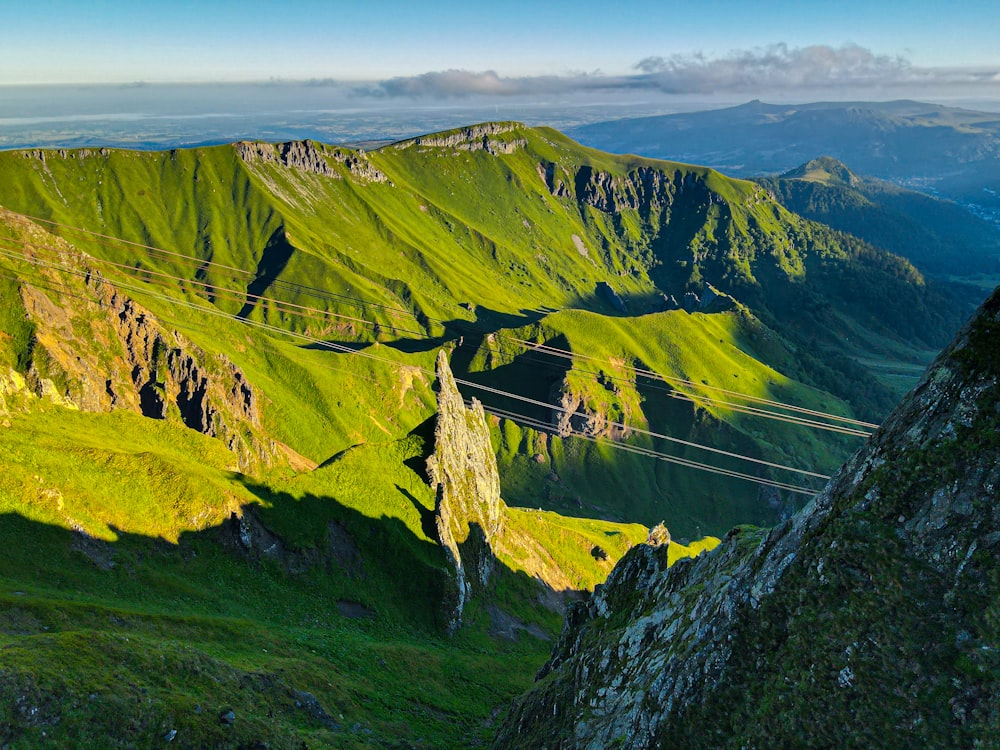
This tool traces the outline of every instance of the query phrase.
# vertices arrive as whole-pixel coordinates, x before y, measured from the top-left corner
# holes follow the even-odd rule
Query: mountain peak
[[[851,171],[849,167],[839,160],[828,156],[822,156],[811,160],[781,175],[781,178],[790,179],[798,179],[810,182],[815,182],[830,186],[836,186],[855,187],[861,184],[861,179]]]

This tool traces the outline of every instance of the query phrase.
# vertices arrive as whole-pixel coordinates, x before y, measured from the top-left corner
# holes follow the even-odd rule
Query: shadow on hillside
[[[474,321],[458,318],[440,322],[445,331],[441,336],[422,338],[402,338],[382,342],[386,345],[406,353],[420,353],[437,349],[452,341],[457,342],[460,347],[468,343],[478,343],[485,337],[502,330],[518,329],[537,323],[547,315],[556,312],[556,308],[523,309],[516,313],[505,313],[477,305],[474,309],[476,317]]]
[[[0,732],[6,740],[36,737],[42,726],[61,739],[96,731],[127,744],[155,745],[180,709],[188,719],[180,730],[199,738],[192,746],[221,746],[238,737],[241,747],[283,746],[295,732],[323,744],[339,745],[354,734],[388,724],[382,695],[397,695],[401,677],[419,688],[395,707],[396,715],[419,717],[419,732],[443,732],[442,725],[453,722],[453,706],[466,700],[467,681],[482,682],[481,668],[517,660],[529,680],[557,631],[551,615],[537,608],[539,600],[563,595],[497,563],[490,591],[466,607],[465,625],[451,638],[445,635],[450,578],[441,548],[416,536],[397,518],[369,518],[327,497],[308,495],[298,499],[251,482],[246,487],[270,507],[251,503],[218,526],[183,534],[177,544],[118,531],[118,541],[108,542],[11,513],[0,514],[0,636],[8,650],[0,693],[25,695],[25,710],[11,709]],[[411,732],[408,725],[397,720],[386,733]],[[228,711],[239,717],[232,727],[218,722]],[[337,722],[349,707],[354,730]],[[424,657],[434,665],[429,675],[423,675]],[[513,651],[503,641],[524,641]]]
[[[430,485],[431,481],[427,469],[427,460],[433,451],[434,439],[437,421],[436,412],[426,419],[410,431],[409,435],[419,437],[423,442],[424,449],[420,454],[403,460],[403,464],[416,474],[424,484]]]
[[[364,608],[375,622],[442,637],[445,632],[451,578],[441,546],[416,535],[402,519],[383,515],[374,519],[327,496],[307,494],[299,498],[246,479],[243,485],[261,502],[246,504],[219,525],[181,534],[177,543],[114,529],[117,541],[107,541],[55,525],[30,520],[17,513],[0,514],[0,544],[5,549],[0,596],[0,631],[20,635],[5,624],[5,611],[18,604],[12,598],[35,602],[39,597],[51,603],[44,607],[54,621],[40,624],[37,631],[83,628],[108,629],[108,614],[98,614],[105,607],[114,613],[111,630],[130,619],[210,617],[286,625],[344,622],[344,603]],[[512,571],[497,561],[494,574],[502,589],[532,592],[517,608],[522,619],[540,601],[565,600],[578,592],[557,591],[522,572]],[[436,539],[433,510],[399,485],[395,487],[415,507],[423,533]],[[492,606],[488,592],[480,603]],[[85,608],[71,602],[88,601]]]
[[[418,513],[420,517],[421,528],[425,536],[431,539],[438,539],[438,533],[435,514],[433,510],[426,507],[410,492],[397,484],[396,488],[413,506]]]
[[[487,370],[469,371],[477,352],[476,347],[466,346],[458,349],[452,354],[451,365],[453,371],[458,378],[490,388],[512,392],[531,400],[546,403],[558,403],[552,399],[559,392],[572,363],[568,357],[538,349],[529,349],[518,354],[505,364],[492,363],[492,368]],[[474,396],[488,408],[511,411],[548,424],[552,419],[553,413],[550,407],[503,396],[464,385],[463,390],[468,396]],[[569,341],[564,335],[560,334],[544,341],[542,345],[565,351],[571,351]]]
[[[254,279],[247,285],[247,292],[248,298],[242,309],[237,313],[237,317],[246,318],[253,312],[259,301],[271,285],[280,275],[285,268],[296,249],[288,242],[284,227],[279,227],[274,232],[263,249]]]

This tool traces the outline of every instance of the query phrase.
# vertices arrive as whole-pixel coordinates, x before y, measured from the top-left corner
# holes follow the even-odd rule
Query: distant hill
[[[984,207],[995,218],[1000,217],[1000,197],[994,192],[1000,182],[1000,115],[909,101],[875,102],[829,102],[789,105],[767,104],[756,100],[733,108],[661,116],[624,119],[575,127],[567,132],[587,145],[617,153],[631,153],[708,165],[730,174],[748,176],[782,173],[823,154],[839,159],[863,176],[874,176]]]
[[[978,217],[954,202],[903,188],[885,180],[859,177],[841,162],[830,157],[819,157],[777,177],[757,178],[757,182],[772,192],[785,207],[801,215],[862,238],[874,245],[905,257],[925,271],[940,274],[981,273],[1000,274],[1000,233],[996,226]]]

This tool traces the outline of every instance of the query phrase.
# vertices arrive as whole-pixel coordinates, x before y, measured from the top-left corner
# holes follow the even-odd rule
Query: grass
[[[740,314],[690,315],[682,310],[630,318],[613,318],[583,311],[564,311],[547,316],[537,325],[513,332],[515,338],[551,342],[587,354],[568,363],[536,354],[521,354],[499,338],[480,347],[471,361],[469,378],[501,383],[500,387],[521,391],[531,375],[542,382],[533,399],[548,400],[550,390],[560,389],[582,398],[579,410],[734,452],[762,456],[787,464],[831,471],[852,443],[821,438],[782,423],[753,418],[709,402],[698,408],[670,397],[671,385],[637,378],[626,366],[636,366],[691,381],[695,387],[674,386],[678,392],[724,399],[713,388],[723,388],[821,410],[849,414],[849,407],[825,393],[808,387],[764,365],[754,355],[756,329]],[[749,502],[736,508],[742,490],[734,479],[731,494],[720,491],[717,482],[706,483],[686,470],[621,454],[608,448],[550,437],[504,422],[496,427],[498,454],[510,500],[520,504],[554,507],[563,512],[590,514],[619,519],[636,518],[649,525],[664,519],[679,537],[723,532],[740,518],[767,525],[767,511]],[[693,460],[723,462],[717,456],[663,440],[637,436],[635,442]],[[507,410],[524,406],[483,393],[485,402]],[[754,470],[755,466],[734,460],[726,465],[740,471]],[[622,497],[615,506],[607,506],[597,498]],[[545,381],[537,376],[547,372],[546,364],[555,371]],[[538,410],[537,419],[549,420],[547,410]]]
[[[133,413],[87,414],[50,405],[36,411],[10,415],[0,433],[0,451],[5,469],[0,480],[0,513],[18,512],[36,521],[80,530],[97,539],[116,540],[118,531],[176,541],[181,533],[217,523],[252,497],[232,479],[233,456],[220,442],[172,423],[149,420]]]
[[[124,152],[0,153],[0,205],[192,257],[194,262],[60,230],[66,239],[99,259],[184,277],[189,283],[128,292],[158,320],[166,342],[214,368],[232,362],[253,386],[261,411],[260,433],[302,455],[314,471],[283,464],[241,475],[224,444],[184,428],[176,409],[157,422],[123,409],[102,415],[69,410],[27,393],[49,378],[57,397],[97,374],[97,389],[118,353],[113,311],[78,303],[93,294],[80,278],[0,260],[0,366],[23,374],[0,427],[0,647],[0,744],[101,746],[158,744],[174,729],[182,746],[287,746],[289,737],[337,747],[462,747],[490,741],[493,711],[529,685],[559,626],[558,595],[592,588],[650,525],[663,519],[678,540],[722,532],[738,521],[769,524],[791,508],[764,502],[753,484],[705,476],[608,447],[493,421],[504,498],[512,505],[488,599],[470,604],[467,627],[445,640],[438,605],[447,580],[444,556],[433,540],[433,495],[422,474],[435,402],[429,371],[438,348],[450,345],[457,374],[545,401],[564,394],[593,418],[608,417],[722,448],[817,468],[832,467],[849,443],[758,424],[725,406],[677,401],[659,384],[638,383],[627,366],[848,415],[857,407],[815,384],[795,329],[774,301],[793,288],[815,305],[817,321],[851,319],[853,307],[827,291],[882,268],[871,285],[905,285],[912,299],[924,299],[907,270],[781,210],[754,185],[699,168],[585,150],[552,130],[516,128],[491,136],[516,147],[503,156],[415,144],[367,155],[388,183],[353,178],[340,149],[315,146],[337,179],[267,162],[243,163],[233,146],[151,154]],[[705,279],[741,298],[724,313],[660,312],[659,292],[701,291]],[[1,246],[68,249],[50,234],[4,215]],[[574,354],[554,367],[510,346],[510,335],[558,345]],[[215,310],[357,349],[357,357],[211,314]],[[39,290],[36,303],[79,311],[62,323],[46,314],[27,319],[20,292],[30,282]],[[251,304],[193,285],[194,280],[265,293],[273,300]],[[515,642],[491,636],[497,611],[524,626]],[[693,449],[633,435],[631,442],[701,460]],[[603,281],[626,300],[626,315],[596,292]],[[711,547],[710,540],[668,547],[670,559]],[[274,300],[317,307],[314,318],[291,314]],[[548,166],[566,187],[558,196],[545,183]],[[238,715],[232,726],[218,721],[226,707]],[[899,332],[874,327],[889,342]]]
[[[787,382],[814,383],[874,412],[892,402],[888,389],[871,400],[874,382],[855,387],[856,378],[817,377],[810,358],[797,358],[792,351],[804,344],[771,301],[831,264],[858,266],[848,274],[883,272],[843,249],[841,239],[784,211],[757,186],[701,167],[596,152],[548,129],[530,129],[513,124],[489,137],[517,146],[504,155],[417,144],[379,149],[362,158],[389,179],[374,183],[350,174],[344,149],[313,145],[336,179],[262,160],[244,162],[230,145],[147,155],[128,151],[0,154],[0,205],[247,271],[252,277],[217,266],[193,266],[174,256],[155,255],[61,231],[93,255],[151,271],[173,273],[322,309],[321,317],[301,318],[264,301],[243,309],[250,319],[362,348],[397,365],[321,351],[137,294],[154,312],[208,351],[222,351],[266,396],[265,431],[317,464],[355,444],[398,439],[430,416],[433,398],[426,377],[437,342],[540,323],[583,351],[608,349],[666,375],[707,373],[707,382],[782,392],[799,386],[762,387],[765,362]],[[661,519],[665,491],[671,526],[685,526],[685,534],[722,533],[736,521],[773,522],[780,514],[757,503],[754,486],[627,460],[608,463],[599,448],[575,447],[561,454],[635,477],[633,482],[581,481],[548,507],[576,512],[577,490],[586,486],[603,516],[653,523]],[[752,452],[794,458],[810,468],[829,469],[851,449],[840,441],[763,429],[737,414],[709,406],[700,417]],[[575,363],[560,387],[599,411],[647,425],[666,417],[681,428],[677,437],[694,438],[695,419],[626,384],[612,397]],[[742,297],[749,325],[718,315],[697,315],[689,327],[681,314],[652,316],[660,291],[700,290],[703,279]],[[532,506],[549,502],[530,465],[506,481],[511,493]],[[520,390],[538,387],[477,362],[472,372],[485,383]],[[630,315],[623,317],[595,292],[606,281],[627,303]],[[748,345],[756,320],[763,324],[762,334],[785,345]],[[587,189],[619,206],[612,214],[586,202]],[[569,192],[555,196],[545,182],[546,164]],[[215,295],[216,307],[236,313],[242,302]],[[838,411],[846,407],[836,399],[809,395]],[[660,193],[641,182],[661,173]],[[638,508],[619,502],[630,494],[643,496]],[[195,300],[196,287],[169,294]],[[586,465],[575,465],[562,473],[587,475]],[[812,284],[806,296],[824,295],[820,284]],[[519,454],[508,465],[525,464],[531,455]],[[837,307],[849,317],[856,304]]]
[[[0,578],[0,685],[2,738],[12,747],[59,745],[106,747],[155,744],[174,729],[183,745],[233,747],[260,741],[279,748],[301,741],[334,747],[466,747],[472,741],[489,742],[493,711],[528,686],[551,644],[526,633],[513,642],[490,636],[491,622],[483,602],[471,607],[468,624],[452,640],[443,636],[437,606],[445,581],[443,554],[425,531],[434,498],[418,471],[406,464],[427,454],[419,433],[397,441],[354,447],[314,472],[252,479],[229,470],[231,455],[216,441],[167,421],[152,421],[131,413],[87,414],[36,400],[28,412],[7,414],[0,441],[5,468],[0,489],[0,545],[5,550]],[[511,509],[509,547],[515,553],[526,540],[577,589],[594,586],[627,548],[645,538],[645,528]],[[492,598],[505,612],[553,637],[559,628],[559,614],[538,604],[539,585],[511,555],[495,574]],[[240,547],[231,511],[257,519],[280,538],[280,555]],[[340,614],[340,602],[350,602],[371,614],[356,621]],[[231,707],[238,719],[232,726],[219,723],[219,713]],[[600,542],[608,558],[599,561],[589,551]],[[333,542],[331,528],[343,530]]]
[[[645,542],[649,529],[638,524],[616,524],[592,519],[567,517],[549,511],[509,508],[506,516],[504,536],[501,542],[502,548],[512,549],[509,555],[500,554],[500,559],[512,570],[525,572],[530,575],[545,572],[546,560],[538,559],[540,551],[552,561],[558,559],[561,573],[569,589],[581,591],[590,590],[605,579],[613,566],[633,545]]]
[[[88,747],[154,743],[174,728],[185,745],[233,746],[258,740],[283,748],[292,736],[336,747],[374,747],[403,741],[435,747],[466,747],[470,737],[488,738],[490,712],[528,685],[549,649],[545,641],[526,635],[514,643],[490,637],[484,614],[451,640],[440,635],[435,604],[444,584],[443,555],[422,531],[421,516],[434,502],[427,485],[401,462],[423,454],[421,439],[354,448],[327,466],[301,477],[255,482],[226,470],[227,453],[217,442],[167,422],[153,422],[126,412],[99,415],[70,412],[40,403],[34,412],[11,415],[0,436],[5,465],[0,514],[0,541],[5,549],[0,597],[0,645],[3,649],[4,740],[14,747],[51,743]],[[605,541],[610,560],[588,566],[560,542],[567,533],[594,539],[626,534],[611,525],[547,514],[538,538],[550,557],[592,586],[625,546]],[[231,510],[252,514],[282,538],[284,558],[242,552],[222,523]],[[505,580],[524,575],[501,570],[497,585],[508,590],[506,607],[516,615],[532,615],[554,634],[558,616],[542,614]],[[340,525],[355,547],[357,566],[328,546],[331,524]],[[295,703],[298,690],[312,694],[338,729],[332,729]],[[337,612],[340,601],[355,602],[371,611],[371,618],[351,621]],[[232,727],[219,724],[218,713],[230,706],[239,718]],[[629,540],[644,538],[644,528],[628,527]]]

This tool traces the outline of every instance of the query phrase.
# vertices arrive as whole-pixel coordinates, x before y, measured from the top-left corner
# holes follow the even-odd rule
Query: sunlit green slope
[[[447,580],[446,561],[427,522],[435,500],[419,466],[429,451],[427,432],[374,428],[383,437],[341,452],[318,467],[293,454],[244,474],[224,442],[186,427],[179,412],[153,420],[128,407],[124,386],[110,379],[120,401],[108,412],[89,410],[87,383],[52,340],[52,326],[59,327],[80,363],[105,354],[110,368],[139,344],[115,338],[114,322],[130,308],[106,283],[9,261],[0,262],[5,278],[0,357],[0,634],[0,736],[9,747],[66,746],[103,748],[158,744],[168,737],[184,746],[238,747],[260,743],[276,746],[380,747],[411,744],[454,748],[491,737],[491,711],[529,683],[558,627],[563,592],[536,581],[533,560],[503,555],[488,593],[469,607],[465,628],[449,640],[442,633],[439,603]],[[516,552],[527,538],[574,591],[592,588],[631,545],[646,538],[645,527],[513,511],[505,545]],[[5,230],[22,243],[68,247],[15,220]],[[294,372],[277,378],[279,401],[302,405],[310,392],[294,390]],[[174,338],[179,351],[208,366],[187,338]],[[31,317],[51,302],[52,319]],[[196,338],[199,329],[188,320],[186,329]],[[603,559],[590,553],[599,543]]]
[[[0,153],[0,205],[14,212],[0,215],[0,644],[0,739],[14,747],[55,744],[101,747],[176,741],[191,746],[299,745],[460,747],[491,739],[493,710],[527,686],[558,626],[565,591],[590,589],[660,519],[680,539],[721,532],[737,522],[770,524],[804,497],[659,460],[666,456],[815,487],[820,481],[694,447],[687,442],[818,473],[832,469],[859,439],[751,416],[736,393],[842,415],[874,415],[892,398],[853,358],[932,346],[959,310],[904,262],[784,211],[758,187],[700,168],[592,152],[551,131],[500,123],[429,136],[366,154],[315,144],[247,144],[155,154],[118,151]],[[486,402],[509,515],[490,592],[467,609],[466,626],[445,640],[439,604],[449,574],[430,516],[436,502],[422,467],[431,450],[436,352],[446,347],[465,395]],[[900,300],[898,315],[880,316],[883,299]],[[712,544],[671,545],[672,558]]]
[[[555,131],[499,122],[415,139],[367,154],[312,143],[246,144],[152,154],[122,151],[12,152],[0,154],[0,205],[65,226],[46,225],[92,255],[143,271],[153,293],[209,300],[217,310],[365,351],[367,361],[315,349],[315,344],[246,332],[242,325],[147,296],[144,303],[209,351],[223,351],[268,398],[262,416],[269,432],[316,464],[355,443],[404,434],[430,415],[428,371],[436,345],[460,341],[457,368],[474,368],[472,380],[582,410],[579,421],[601,437],[622,437],[607,422],[622,421],[681,439],[720,440],[752,456],[826,473],[854,446],[844,439],[740,417],[723,407],[664,405],[662,392],[626,379],[613,389],[594,384],[606,366],[576,358],[502,372],[479,353],[487,334],[530,336],[585,355],[616,357],[621,363],[728,389],[876,419],[896,398],[857,363],[857,357],[888,350],[899,359],[935,345],[957,327],[960,308],[905,262],[787,212],[757,186],[693,166],[605,154],[581,147]],[[546,489],[508,473],[511,502],[543,502],[564,510],[592,505],[611,517],[654,523],[662,517],[685,532],[722,530],[740,520],[773,521],[793,498],[761,500],[753,483],[711,477],[583,445],[570,450],[560,477],[599,471],[617,480],[590,484],[592,499]],[[73,226],[176,253],[171,255],[80,234]],[[531,416],[554,425],[560,417],[535,408]],[[470,389],[489,406],[511,403]],[[649,444],[670,453],[674,444],[658,439]],[[104,266],[103,273],[121,276],[125,269]]]

